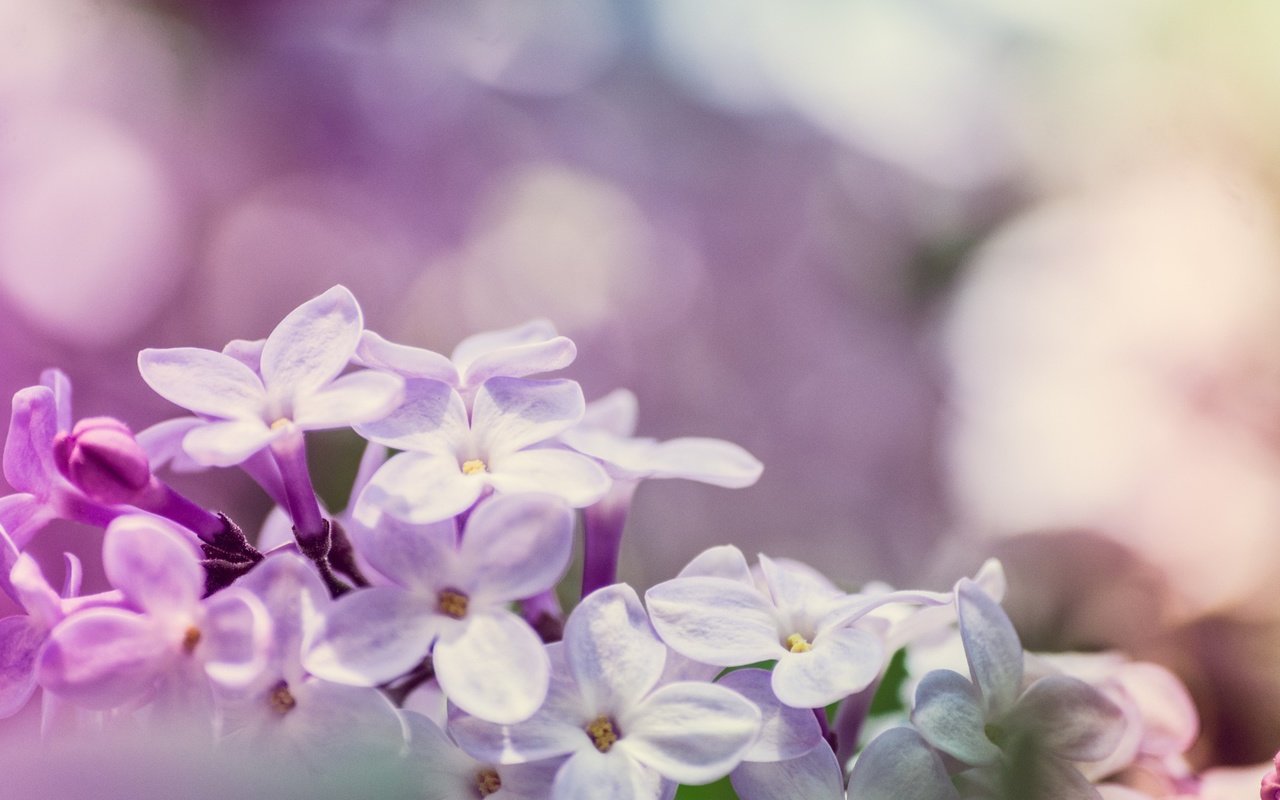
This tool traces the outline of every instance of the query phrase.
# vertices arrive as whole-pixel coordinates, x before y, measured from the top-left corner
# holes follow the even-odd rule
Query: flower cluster
[[[192,413],[138,433],[113,418],[71,419],[69,381],[56,370],[16,395],[2,466],[16,493],[0,500],[0,586],[25,613],[0,619],[0,714],[13,715],[39,690],[47,739],[94,737],[125,730],[193,732],[229,757],[307,766],[322,775],[359,761],[408,775],[413,796],[432,798],[657,798],[727,777],[743,800],[778,798],[1096,798],[1129,790],[1116,781],[1140,767],[1191,793],[1197,781],[1180,758],[1195,737],[1196,715],[1178,681],[1160,668],[1113,658],[1029,658],[1000,606],[1004,575],[995,561],[947,591],[844,591],[808,565],[761,555],[754,565],[733,545],[711,548],[643,596],[616,580],[619,546],[632,494],[646,478],[684,478],[729,488],[751,486],[763,467],[736,444],[699,437],[660,442],[634,437],[637,401],[623,389],[589,405],[574,380],[533,378],[571,365],[576,347],[545,322],[470,337],[446,356],[394,343],[364,328],[360,307],[345,287],[335,287],[291,312],[263,341],[233,341],[220,352],[191,348],[142,351],[138,368],[151,389]],[[253,540],[229,517],[203,508],[166,484],[155,471],[232,466],[244,469],[280,507]],[[68,556],[63,587],[55,590],[25,547],[47,522],[64,518],[104,529],[101,560],[111,589],[83,596],[78,561]],[[311,484],[304,431],[350,426],[369,443],[346,512],[327,512]],[[934,669],[919,681],[910,713],[866,744],[863,732],[885,723],[869,716],[873,697],[897,690],[885,682],[896,651],[938,649],[957,628],[968,673]],[[566,616],[558,591],[570,565],[579,516],[585,549],[580,599]]]

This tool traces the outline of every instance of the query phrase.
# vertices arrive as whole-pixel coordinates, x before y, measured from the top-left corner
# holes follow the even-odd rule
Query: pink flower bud
[[[68,434],[60,432],[55,442],[55,457],[59,471],[89,498],[100,503],[111,505],[131,502],[149,485],[151,474],[147,456],[125,424],[110,417],[94,417],[79,420]]]

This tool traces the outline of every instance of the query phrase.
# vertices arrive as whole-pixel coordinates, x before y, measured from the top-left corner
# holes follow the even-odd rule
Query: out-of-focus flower
[[[859,756],[851,774],[848,787],[849,797],[858,800],[898,800],[906,795],[917,800],[959,800],[959,795],[953,785],[940,756],[916,730],[906,727],[896,727],[884,732],[869,743]]]
[[[94,417],[78,420],[68,434],[60,432],[54,443],[54,457],[60,472],[89,498],[103,504],[111,505],[130,502],[151,483],[151,471],[147,455],[124,422],[108,417]]]
[[[453,800],[478,796],[490,800],[541,800],[550,796],[551,785],[563,759],[555,759],[527,764],[503,764],[496,761],[480,761],[468,755],[449,739],[445,732],[430,719],[420,714],[408,712],[404,716],[409,735],[406,756],[407,768],[421,780],[422,800]]]

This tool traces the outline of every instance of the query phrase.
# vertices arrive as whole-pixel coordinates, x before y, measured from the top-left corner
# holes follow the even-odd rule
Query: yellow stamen
[[[287,683],[279,681],[269,694],[267,699],[269,707],[278,714],[282,716],[292,710],[296,705],[296,700],[289,690]]]
[[[487,471],[487,467],[484,461],[479,459],[472,459],[465,461],[462,465],[462,472],[467,475],[472,475],[485,472]]]
[[[477,773],[476,778],[477,788],[481,797],[486,797],[495,793],[502,788],[502,783],[500,777],[496,771],[492,769],[486,769]]]
[[[438,593],[438,612],[458,620],[464,618],[468,609],[469,598],[465,593],[452,589],[444,589]]]
[[[811,643],[805,639],[805,637],[798,633],[794,633],[787,637],[785,644],[792,653],[798,653],[807,652],[812,649]]]
[[[603,753],[607,753],[618,739],[611,720],[602,715],[598,717],[586,727],[587,734],[591,738],[596,749]]]
[[[283,417],[277,419],[271,423],[270,428],[272,430],[278,430],[286,426],[290,425],[292,421],[289,419]]]
[[[193,625],[185,631],[182,643],[182,649],[185,654],[191,654],[201,640],[201,631]]]

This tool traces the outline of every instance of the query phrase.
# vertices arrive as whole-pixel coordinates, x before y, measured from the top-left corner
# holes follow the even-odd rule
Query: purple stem
[[[305,439],[300,431],[278,441],[270,448],[283,483],[286,505],[293,522],[297,538],[304,551],[315,547],[316,543],[325,538],[328,533],[310,477],[306,457]]]
[[[173,521],[195,532],[201,540],[207,543],[213,543],[215,538],[224,531],[225,525],[222,518],[198,505],[166,484],[153,477],[150,485],[140,498],[134,503],[137,507]]]
[[[286,491],[279,470],[269,450],[264,449],[259,451],[240,464],[241,469],[260,485],[276,505],[283,506],[287,505]]]
[[[582,581],[582,598],[598,589],[616,582],[622,535],[637,483],[630,481],[618,481],[602,500],[584,510],[584,563]]]

